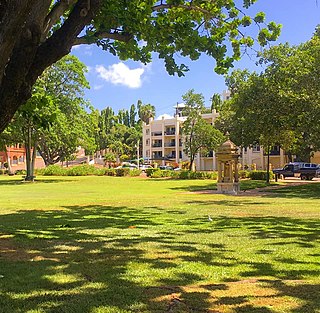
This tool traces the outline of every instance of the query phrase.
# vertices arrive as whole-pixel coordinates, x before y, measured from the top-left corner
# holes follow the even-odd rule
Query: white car
[[[146,165],[144,164],[140,166],[139,169],[144,172],[149,168],[153,168],[152,167],[151,165]]]

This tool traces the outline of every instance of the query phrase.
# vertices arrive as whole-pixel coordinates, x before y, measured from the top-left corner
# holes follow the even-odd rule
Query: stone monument
[[[218,177],[217,188],[219,193],[228,194],[238,194],[240,190],[239,176],[238,169],[238,161],[239,155],[237,146],[229,139],[221,145],[218,149],[216,153],[216,157],[218,173]]]

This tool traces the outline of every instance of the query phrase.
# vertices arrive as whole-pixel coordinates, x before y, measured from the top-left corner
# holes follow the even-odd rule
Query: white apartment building
[[[143,124],[143,149],[142,154],[144,159],[157,163],[160,165],[165,165],[169,163],[176,163],[180,164],[181,162],[190,160],[184,151],[183,141],[181,137],[181,128],[183,123],[187,118],[181,115],[181,111],[185,105],[179,103],[175,107],[176,111],[175,116],[167,118],[164,116],[156,120],[150,119],[149,124]],[[201,157],[200,154],[196,157],[195,164],[197,170],[216,170],[215,161],[215,155],[213,151],[208,157]],[[218,115],[215,109],[212,113],[202,114],[202,117],[209,123],[213,124]]]
[[[163,116],[156,120],[150,119],[149,124],[143,124],[143,148],[142,155],[144,159],[149,160],[153,163],[155,162],[160,165],[164,165],[172,163],[176,163],[180,164],[184,161],[189,161],[188,157],[184,152],[184,148],[181,133],[181,127],[186,118],[181,114],[184,104],[177,104],[175,107],[175,117],[167,117]],[[257,169],[266,170],[268,165],[266,153],[260,145],[253,145],[255,146],[239,149],[240,159],[239,161],[243,169]],[[277,146],[270,151],[270,163],[272,168],[277,168],[282,167],[290,161],[284,150]],[[208,157],[202,157],[199,153],[195,160],[195,165],[197,170],[216,170],[215,152],[211,152]],[[201,115],[209,124],[214,124],[215,119],[220,115],[214,110],[210,113]],[[310,162],[320,163],[320,152],[316,152]],[[228,100],[230,97],[230,93],[227,89],[222,95],[223,100]]]

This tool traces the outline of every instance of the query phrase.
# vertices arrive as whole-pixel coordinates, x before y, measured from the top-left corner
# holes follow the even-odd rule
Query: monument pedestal
[[[217,183],[217,189],[219,193],[226,194],[236,195],[237,194],[240,192],[240,183],[238,182],[219,182],[221,183]]]

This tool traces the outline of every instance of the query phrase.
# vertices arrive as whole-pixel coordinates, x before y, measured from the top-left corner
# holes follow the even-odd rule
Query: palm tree
[[[146,123],[147,125],[149,122],[150,118],[154,118],[155,116],[155,106],[154,106],[150,104],[144,104],[139,103],[138,109],[138,113],[140,120]]]

